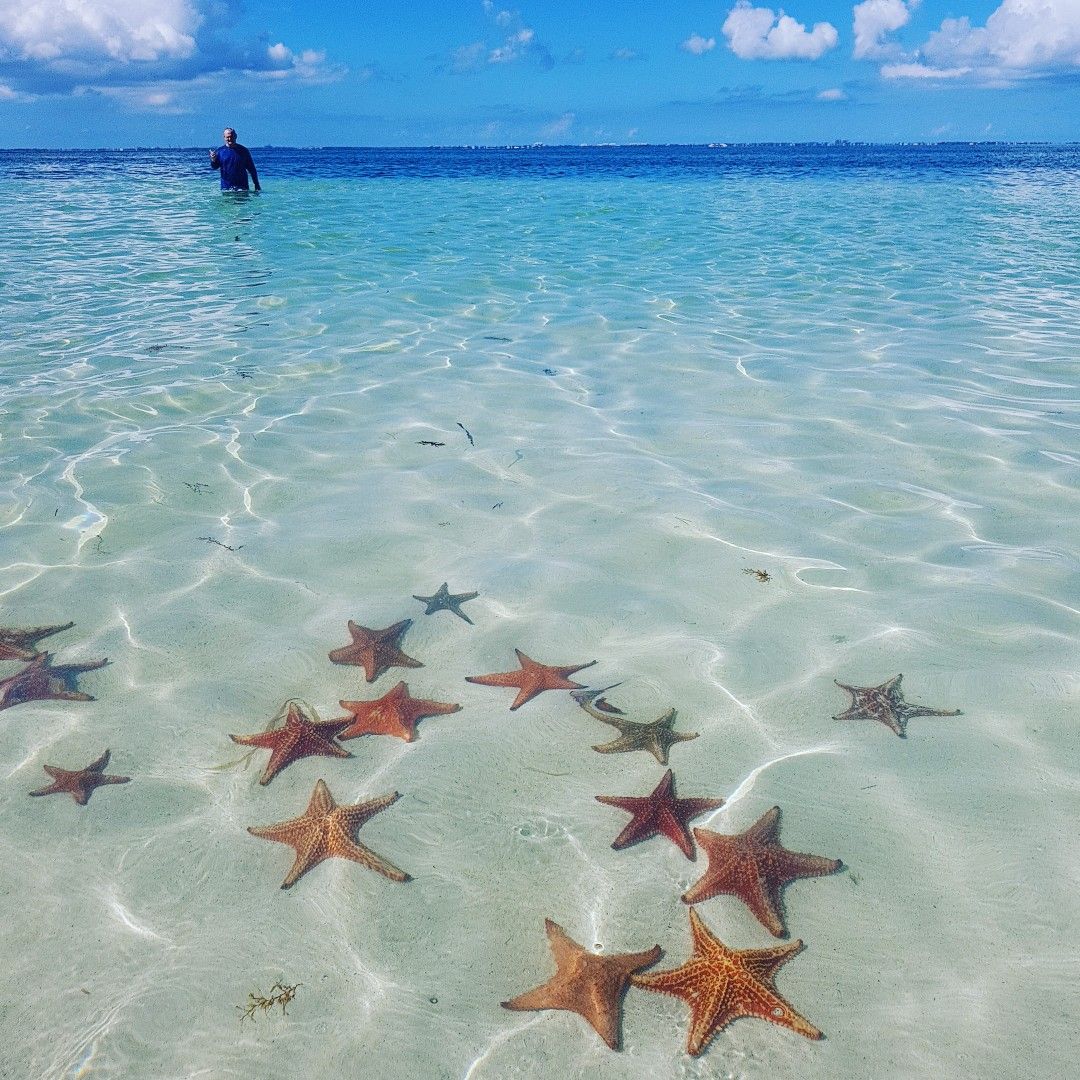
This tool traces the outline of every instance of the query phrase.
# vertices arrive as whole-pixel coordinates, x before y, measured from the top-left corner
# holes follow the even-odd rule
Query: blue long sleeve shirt
[[[224,145],[217,149],[215,160],[211,162],[211,167],[220,170],[220,182],[222,190],[249,190],[248,173],[250,173],[256,190],[261,189],[256,169],[249,150],[239,143],[234,143],[231,148]]]

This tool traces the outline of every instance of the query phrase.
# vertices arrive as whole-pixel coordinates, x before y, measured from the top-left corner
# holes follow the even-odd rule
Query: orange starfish
[[[793,879],[831,874],[842,867],[842,861],[787,850],[779,844],[780,808],[774,807],[743,833],[735,835],[720,834],[703,828],[694,828],[694,836],[708,855],[709,865],[704,876],[682,896],[684,903],[695,904],[721,893],[737,896],[775,937],[783,937],[786,933],[781,913],[781,888]]]
[[[107,659],[89,663],[52,666],[50,653],[45,652],[35,656],[24,669],[0,681],[0,710],[36,700],[56,700],[93,701],[93,697],[76,689],[76,679],[80,673],[101,668],[108,663]]]
[[[412,619],[404,619],[384,629],[373,629],[360,626],[352,620],[348,620],[348,629],[353,640],[351,644],[331,651],[328,656],[333,663],[361,666],[365,669],[366,680],[370,683],[392,666],[423,667],[422,663],[406,655],[399,647],[400,640],[411,625]]]
[[[114,784],[124,784],[130,782],[130,777],[104,775],[104,770],[110,758],[110,753],[107,749],[101,757],[80,770],[68,770],[49,765],[43,765],[44,770],[53,778],[53,782],[46,787],[30,792],[30,796],[42,796],[57,793],[70,793],[78,805],[86,805],[90,796],[98,786]]]
[[[395,687],[380,698],[373,701],[339,701],[340,706],[351,713],[351,723],[338,737],[343,740],[370,734],[392,735],[410,742],[416,738],[416,723],[421,718],[455,713],[461,709],[460,705],[410,697],[407,683],[400,681]]]
[[[632,976],[632,985],[682,998],[691,1009],[691,1018],[686,1051],[693,1056],[700,1055],[716,1033],[733,1020],[743,1016],[758,1017],[789,1028],[811,1039],[822,1039],[822,1033],[794,1010],[774,987],[775,970],[803,948],[801,940],[769,949],[731,950],[711,933],[692,908],[690,914],[693,949],[691,957],[677,969]]]
[[[400,798],[397,792],[349,805],[337,805],[325,782],[319,779],[303,816],[265,827],[249,827],[248,832],[255,836],[287,844],[296,850],[296,859],[280,888],[289,888],[307,871],[328,857],[346,858],[359,863],[395,881],[410,881],[410,876],[353,839],[353,834],[367,820]]]
[[[229,735],[235,743],[269,749],[273,752],[259,783],[265,786],[280,771],[294,760],[311,755],[333,756],[341,758],[351,757],[350,753],[335,742],[335,738],[350,722],[350,717],[345,717],[327,721],[311,721],[297,702],[289,702],[284,726],[266,732],[244,736]]]
[[[75,626],[74,621],[67,624],[18,629],[12,628],[0,628],[0,660],[33,660],[38,654],[38,650],[27,646],[34,646],[42,638],[50,636]]]
[[[519,691],[510,709],[515,710],[543,691],[565,689],[571,690],[583,689],[583,685],[569,680],[568,676],[593,665],[596,661],[579,665],[557,666],[538,663],[519,650],[514,649],[522,670],[512,672],[466,677],[466,681],[484,685],[516,687]]]
[[[572,940],[558,924],[546,918],[545,926],[552,954],[557,966],[556,974],[545,983],[510,1000],[501,1003],[504,1008],[525,1011],[555,1009],[576,1012],[591,1024],[611,1049],[618,1050],[620,1045],[621,1003],[633,973],[656,962],[662,951],[658,945],[644,952],[603,956],[589,952]]]

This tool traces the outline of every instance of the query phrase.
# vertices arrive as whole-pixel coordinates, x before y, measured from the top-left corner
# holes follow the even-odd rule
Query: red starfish
[[[333,740],[351,722],[349,717],[317,722],[308,719],[297,702],[289,702],[284,726],[267,732],[244,736],[229,735],[231,739],[238,744],[267,748],[273,752],[259,783],[265,786],[282,769],[295,760],[310,755],[332,756],[344,758],[353,756]]]
[[[0,681],[0,710],[35,700],[59,700],[92,701],[93,697],[76,689],[76,680],[79,673],[99,669],[108,663],[107,659],[83,664],[51,665],[51,653],[40,653],[22,670]]]
[[[823,1033],[794,1010],[775,989],[774,980],[777,969],[803,948],[801,940],[770,949],[735,950],[728,947],[711,933],[693,908],[690,913],[693,950],[691,957],[677,969],[632,976],[632,985],[682,998],[691,1009],[686,1051],[693,1056],[701,1054],[716,1033],[733,1020],[743,1016],[758,1017],[789,1028],[811,1039],[820,1039]]]
[[[613,849],[620,849],[661,833],[666,836],[680,848],[688,859],[694,859],[695,851],[687,824],[691,818],[724,805],[724,800],[703,798],[681,799],[675,797],[673,773],[670,768],[650,795],[641,797],[596,796],[597,801],[625,810],[634,816],[611,845]]]
[[[340,706],[351,713],[351,723],[338,737],[343,740],[370,734],[393,735],[411,743],[416,737],[416,723],[420,718],[455,713],[461,709],[460,705],[410,697],[407,683],[400,681],[395,687],[380,698],[373,701],[339,701]]]
[[[384,629],[373,629],[360,626],[352,620],[348,620],[348,629],[353,640],[351,644],[331,651],[328,658],[335,663],[362,666],[365,670],[366,680],[370,683],[392,666],[413,667],[423,667],[422,663],[406,655],[398,646],[401,638],[411,625],[412,619],[404,619]]]
[[[400,797],[397,792],[349,805],[337,805],[325,783],[319,779],[303,816],[265,827],[248,827],[249,834],[288,844],[296,850],[296,859],[280,888],[288,888],[307,871],[328,857],[345,858],[359,863],[395,881],[410,881],[410,876],[353,839],[353,834],[365,821],[390,805]]]
[[[43,765],[44,770],[53,778],[53,782],[46,787],[30,792],[30,796],[42,796],[57,793],[70,793],[78,805],[86,805],[91,794],[98,786],[114,784],[124,784],[130,782],[130,777],[104,775],[104,770],[110,758],[110,753],[107,749],[101,757],[80,770],[68,770],[50,765]]]
[[[567,676],[594,665],[596,661],[580,665],[558,666],[541,664],[531,659],[519,649],[514,649],[522,670],[512,672],[466,677],[466,681],[479,684],[496,686],[517,687],[519,692],[510,707],[512,712],[535,696],[547,690],[570,689],[583,689],[583,685],[570,680]]]
[[[686,904],[695,904],[719,894],[735,895],[742,900],[759,920],[774,936],[781,937],[786,934],[781,913],[781,890],[789,882],[796,879],[833,873],[842,867],[842,861],[785,850],[779,843],[780,808],[774,807],[743,833],[735,835],[720,834],[703,828],[694,828],[694,836],[707,853],[709,865],[705,875],[682,896]]]

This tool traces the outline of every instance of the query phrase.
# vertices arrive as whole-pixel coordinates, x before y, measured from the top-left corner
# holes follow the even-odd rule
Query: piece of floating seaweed
[[[430,440],[418,440],[416,445],[436,447],[441,447],[447,445],[443,442]]]
[[[212,490],[209,484],[202,482],[183,482],[185,486],[189,488],[194,494],[203,494],[211,491]]]
[[[224,543],[211,536],[207,536],[203,537],[199,537],[196,539],[215,545],[220,546],[231,552],[236,552],[242,549],[243,545],[231,546]]]
[[[469,431],[461,422],[457,422],[457,426],[463,431],[468,439],[470,445],[474,446],[475,444],[473,437]]]
[[[759,582],[766,583],[772,580],[770,574],[764,570],[747,567],[743,569],[743,573],[745,574],[754,576]]]
[[[236,1005],[236,1009],[241,1012],[240,1023],[249,1018],[253,1021],[257,1020],[256,1012],[261,1011],[265,1013],[269,1012],[275,1005],[280,1006],[283,1015],[287,1015],[286,1006],[291,1003],[302,982],[291,986],[278,982],[272,986],[268,996],[264,996],[258,992],[249,992],[247,1006]]]
[[[290,698],[286,700],[263,730],[264,734],[282,727],[291,705],[297,704],[318,722],[319,716],[315,709],[302,700]],[[259,747],[254,747],[240,757],[231,760],[220,765],[209,767],[208,771],[216,772],[229,770],[239,767],[246,770],[252,758],[258,751]]]

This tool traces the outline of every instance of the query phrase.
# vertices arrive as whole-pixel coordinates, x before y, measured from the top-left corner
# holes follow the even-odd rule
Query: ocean
[[[1078,468],[1080,464],[1080,146],[951,145],[438,149],[253,148],[263,194],[221,195],[205,150],[1,151],[0,628],[66,627],[36,639],[8,634],[0,707],[0,1078],[360,1077],[413,1080],[1059,1077],[1076,1067],[1080,861]],[[616,1052],[578,1011],[501,1008],[556,974],[545,919],[600,958],[663,949],[643,978],[683,966],[694,950],[685,891],[722,863],[665,818],[668,831],[613,849],[633,812],[595,797],[643,800],[662,785],[666,766],[647,750],[594,751],[668,715],[682,740],[667,748],[678,798],[724,801],[682,823],[711,837],[742,834],[779,806],[782,847],[843,862],[839,869],[778,884],[781,938],[750,907],[755,870],[691,908],[710,935],[733,951],[804,946],[765,980],[823,1039],[754,1016],[735,1017],[691,1056],[688,1001],[609,978],[605,1015],[622,1033]],[[461,708],[419,719],[413,742],[386,733],[336,740],[260,785],[269,749],[229,739],[281,732],[285,712],[329,722],[404,682],[412,697]],[[411,877],[397,882],[349,858],[327,857],[283,891],[295,850],[249,832],[303,816],[320,779],[340,806],[400,794],[348,835]],[[598,695],[549,688],[511,711],[518,686],[466,679],[521,671],[516,652]],[[80,806],[69,792],[27,797],[109,752],[107,784]],[[353,642],[389,629],[373,670],[329,660]],[[886,687],[901,674],[903,698],[859,712],[845,687]],[[24,702],[18,678],[44,650],[61,672]],[[754,995],[736,985],[721,1002],[751,1009]],[[901,700],[949,715],[903,715]],[[723,992],[715,972],[691,997]]]

